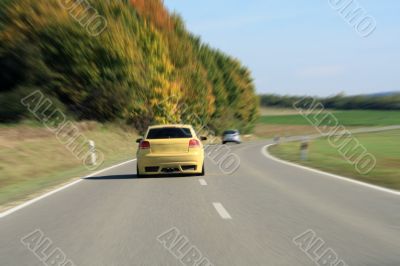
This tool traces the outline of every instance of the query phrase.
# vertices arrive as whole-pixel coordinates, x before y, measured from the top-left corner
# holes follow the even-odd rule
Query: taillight
[[[148,141],[141,141],[139,145],[139,148],[142,149],[150,149],[150,142]]]
[[[189,142],[189,148],[198,148],[200,147],[200,143],[199,141],[195,139],[191,139]]]

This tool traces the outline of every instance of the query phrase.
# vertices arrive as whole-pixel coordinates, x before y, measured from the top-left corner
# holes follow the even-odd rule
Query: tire
[[[224,145],[227,143],[224,141],[221,143]]]
[[[137,173],[137,175],[136,173],[137,178],[141,178],[142,176],[139,171],[139,169],[138,164],[136,168]]]
[[[205,167],[203,162],[202,171],[200,174],[200,176],[205,176]]]

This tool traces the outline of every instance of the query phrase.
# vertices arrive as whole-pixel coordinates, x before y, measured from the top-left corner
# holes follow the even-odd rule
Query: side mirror
[[[200,139],[202,141],[206,141],[207,139],[207,137],[201,136]]]
[[[138,138],[136,141],[136,143],[140,143],[143,139],[144,138]]]

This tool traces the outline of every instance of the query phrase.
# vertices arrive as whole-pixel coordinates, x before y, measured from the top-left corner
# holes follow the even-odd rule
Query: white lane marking
[[[84,179],[95,176],[103,172],[116,168],[129,163],[136,161],[138,159],[134,159],[130,160],[114,165],[107,168],[103,169],[91,174],[84,177]]]
[[[223,220],[224,219],[232,219],[232,218],[228,212],[226,210],[222,204],[218,202],[214,202],[213,205],[216,210]]]
[[[35,198],[31,200],[25,202],[17,206],[5,211],[1,213],[0,214],[0,218],[6,217],[7,216],[30,205],[54,194],[58,192],[68,188],[81,182],[87,178],[95,176],[103,172],[116,168],[125,164],[130,163],[136,161],[136,159],[134,159],[115,165],[111,166],[107,168],[103,169],[91,174],[86,176],[81,179],[72,182],[66,185],[49,192]]]
[[[199,179],[199,183],[203,186],[207,186],[207,182],[203,179]]]
[[[263,147],[262,146],[261,152],[264,156],[270,159],[290,166],[299,168],[323,175],[331,177],[340,180],[348,182],[366,187],[372,189],[388,193],[395,195],[400,196],[400,191],[398,191],[386,188],[371,184],[360,181],[346,177],[326,172],[308,167],[304,166],[294,163],[282,160],[273,156],[267,151],[269,147],[270,147],[276,144],[270,144]]]

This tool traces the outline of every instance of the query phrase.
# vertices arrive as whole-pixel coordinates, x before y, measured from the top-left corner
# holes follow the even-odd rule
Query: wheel
[[[200,175],[201,176],[205,176],[205,167],[203,162],[202,171]]]
[[[227,143],[224,141],[221,143],[224,145]]]
[[[137,174],[136,175],[139,179],[141,176],[141,174],[140,174],[138,165],[137,164],[136,170]]]

